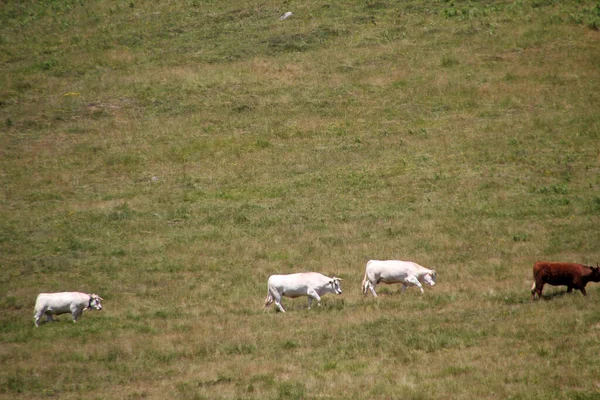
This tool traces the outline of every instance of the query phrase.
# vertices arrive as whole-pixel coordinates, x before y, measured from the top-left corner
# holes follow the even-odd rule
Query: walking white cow
[[[40,293],[37,297],[35,305],[34,314],[35,325],[39,327],[39,321],[42,315],[46,314],[47,318],[47,322],[53,321],[52,315],[58,315],[68,313],[72,313],[73,322],[77,322],[78,318],[82,314],[83,310],[90,309],[102,310],[102,298],[95,294],[90,294],[78,292],[61,292],[57,293]]]
[[[409,285],[417,286],[423,294],[424,292],[421,282],[424,282],[431,286],[436,285],[437,272],[433,270],[425,268],[416,263],[408,261],[390,260],[383,261],[377,260],[370,260],[366,265],[366,271],[362,286],[363,295],[367,295],[368,289],[377,298],[375,290],[376,285],[381,282],[388,284],[399,283],[403,284],[401,292],[402,294]]]
[[[305,272],[286,275],[271,275],[268,280],[268,293],[266,298],[264,307],[265,311],[274,301],[277,308],[282,312],[286,312],[281,303],[282,296],[293,298],[304,296],[308,296],[308,309],[310,309],[314,298],[320,307],[321,296],[328,293],[342,294],[340,283],[341,279],[336,277],[330,278],[322,274],[314,272]]]

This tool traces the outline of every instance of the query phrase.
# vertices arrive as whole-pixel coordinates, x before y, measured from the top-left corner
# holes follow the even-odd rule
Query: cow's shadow
[[[39,324],[40,327],[46,325],[54,325],[59,324],[64,321],[62,321],[59,319],[55,317],[54,318],[54,319],[50,321],[47,321],[44,317],[43,321],[42,319],[40,319]]]
[[[547,294],[543,294],[541,298],[546,301],[549,301],[569,295],[573,295],[577,292],[573,291],[574,292],[568,292],[565,290],[563,291],[558,291]]]

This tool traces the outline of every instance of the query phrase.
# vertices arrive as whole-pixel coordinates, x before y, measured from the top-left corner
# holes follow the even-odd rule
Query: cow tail
[[[273,303],[274,299],[271,292],[271,287],[272,286],[268,285],[268,292],[265,301],[264,308],[266,309],[269,305]]]
[[[362,289],[363,295],[366,295],[368,290],[369,281],[368,279],[367,272],[365,272],[365,275],[362,284]]]

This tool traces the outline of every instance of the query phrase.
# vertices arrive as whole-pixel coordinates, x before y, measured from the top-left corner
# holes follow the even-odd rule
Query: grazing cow
[[[436,284],[437,273],[433,270],[425,268],[416,263],[408,261],[390,260],[383,261],[377,260],[370,260],[366,265],[366,270],[362,285],[363,294],[366,295],[369,289],[376,298],[375,286],[381,282],[388,284],[399,283],[403,284],[401,292],[402,294],[409,285],[417,286],[423,294],[424,292],[421,282],[424,282],[431,286]]]
[[[308,296],[308,309],[310,309],[314,298],[320,307],[321,296],[328,293],[342,294],[340,283],[341,279],[336,277],[330,278],[322,274],[314,272],[305,272],[286,275],[271,275],[268,280],[268,293],[266,298],[264,307],[265,311],[274,301],[280,312],[286,312],[281,303],[282,296],[293,298],[304,296]]]
[[[567,285],[567,292],[572,292],[573,289],[580,290],[585,297],[586,293],[585,287],[588,282],[600,282],[600,270],[598,266],[594,267],[575,263],[547,262],[537,261],[533,267],[533,272],[534,282],[531,291],[533,300],[536,294],[541,298],[544,284],[548,284],[556,286]]]
[[[52,315],[58,315],[66,313],[71,313],[74,322],[77,322],[78,318],[82,314],[83,310],[90,309],[102,310],[102,298],[95,294],[90,294],[78,292],[61,292],[59,293],[40,293],[37,297],[34,312],[35,325],[39,327],[39,321],[42,315],[46,314],[47,318],[47,322],[53,321]]]

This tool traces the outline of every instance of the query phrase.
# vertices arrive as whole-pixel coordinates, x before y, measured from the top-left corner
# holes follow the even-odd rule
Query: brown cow
[[[567,285],[567,292],[571,292],[574,288],[580,290],[585,297],[586,293],[585,287],[588,282],[600,282],[600,270],[598,266],[593,267],[575,263],[545,262],[538,261],[534,264],[533,269],[534,282],[531,291],[533,301],[536,292],[541,299],[544,284],[548,284],[556,286]]]

